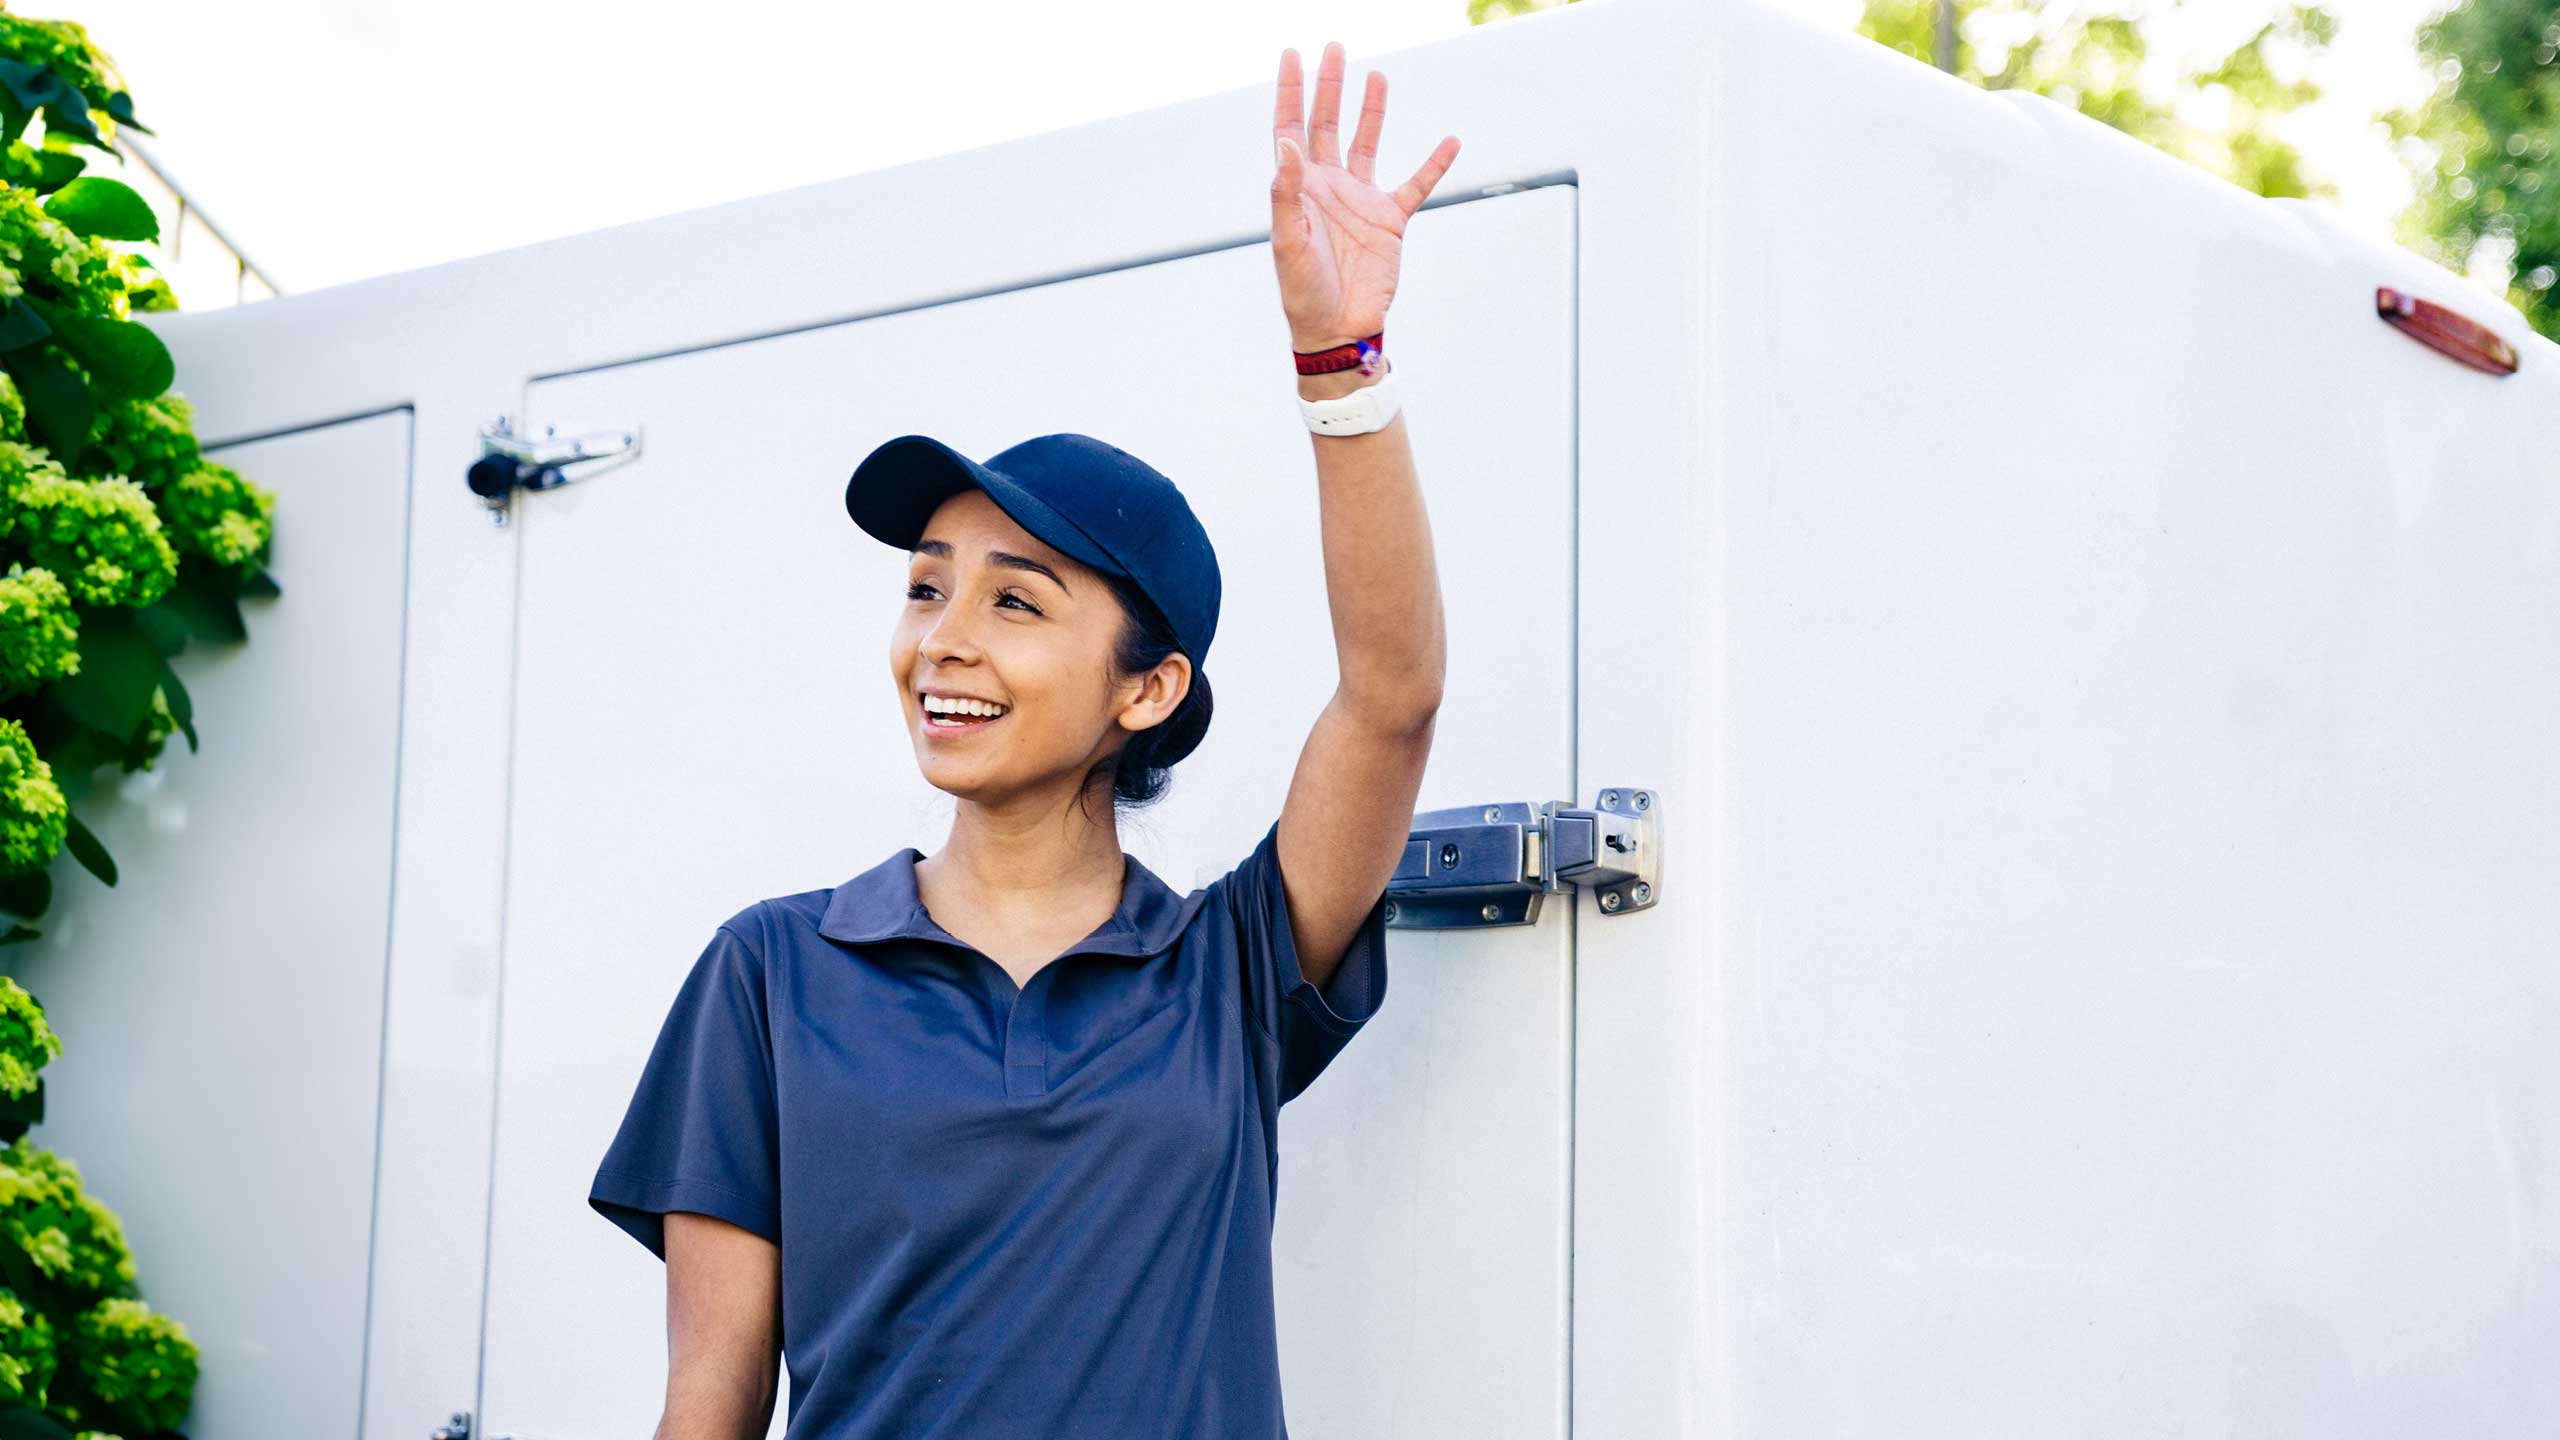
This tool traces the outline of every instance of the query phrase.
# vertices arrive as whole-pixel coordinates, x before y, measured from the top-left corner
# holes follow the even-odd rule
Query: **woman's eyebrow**
[[[1000,567],[1031,571],[1045,576],[1059,587],[1061,591],[1072,597],[1073,590],[1052,568],[1035,559],[998,550],[989,552],[990,563]],[[946,560],[954,557],[953,547],[947,542],[928,539],[917,542],[913,553],[933,555]]]

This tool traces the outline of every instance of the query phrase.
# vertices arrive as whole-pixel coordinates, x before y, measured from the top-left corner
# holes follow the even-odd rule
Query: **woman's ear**
[[[1139,681],[1133,704],[1121,714],[1124,727],[1134,732],[1152,728],[1170,718],[1187,697],[1190,671],[1188,658],[1177,653],[1169,656]]]

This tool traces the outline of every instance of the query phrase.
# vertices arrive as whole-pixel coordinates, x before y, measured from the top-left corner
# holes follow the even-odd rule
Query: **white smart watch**
[[[1400,409],[1400,397],[1395,372],[1390,370],[1375,382],[1337,398],[1313,401],[1297,396],[1298,407],[1309,430],[1324,435],[1353,435],[1377,431],[1392,421]]]

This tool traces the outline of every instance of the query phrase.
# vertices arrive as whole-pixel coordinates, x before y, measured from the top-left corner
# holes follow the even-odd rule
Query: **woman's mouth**
[[[924,701],[920,699],[921,730],[932,736],[954,736],[975,731],[997,722],[1010,713],[1009,709],[993,715],[969,712],[943,711],[926,708]]]

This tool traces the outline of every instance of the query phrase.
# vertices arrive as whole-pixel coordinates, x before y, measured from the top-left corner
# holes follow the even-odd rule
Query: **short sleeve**
[[[675,1211],[707,1213],[780,1243],[777,1106],[761,955],[725,923],[717,929],[682,983],[645,1064],[629,1108],[596,1173],[589,1199],[591,1206],[664,1260],[664,1213]]]
[[[1252,852],[1219,882],[1235,926],[1243,979],[1246,1018],[1277,1051],[1279,1070],[1278,1103],[1286,1103],[1310,1085],[1382,1004],[1387,986],[1384,887],[1354,933],[1340,964],[1321,989],[1304,977],[1295,943],[1277,851],[1277,820]]]

